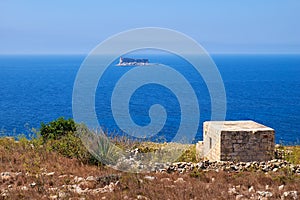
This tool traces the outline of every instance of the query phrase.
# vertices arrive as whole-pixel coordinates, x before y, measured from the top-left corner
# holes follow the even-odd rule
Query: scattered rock
[[[61,191],[59,191],[58,196],[60,198],[66,198],[67,196],[67,194],[65,192]]]
[[[278,187],[279,191],[280,191],[284,189],[284,185],[281,185]]]
[[[13,178],[10,172],[2,172],[0,176],[2,177],[0,178],[4,181],[7,181]]]
[[[75,176],[74,179],[75,183],[79,183],[85,180],[85,179],[81,177]]]
[[[237,192],[235,187],[230,188],[228,190],[228,194],[233,195],[238,194],[238,192]]]
[[[287,191],[286,193],[285,191],[281,197],[282,200],[286,199],[290,199],[291,198],[295,200],[299,198],[298,197],[297,191]]]
[[[59,198],[58,197],[57,195],[56,195],[50,195],[49,198],[54,200]]]
[[[54,172],[50,172],[45,174],[47,176],[52,176],[56,173]]]
[[[252,186],[248,189],[249,193],[254,193],[255,191],[254,187]]]
[[[173,182],[175,183],[185,183],[184,179],[182,178],[178,178],[178,179]]]
[[[30,187],[34,188],[36,185],[35,181],[34,183],[33,181],[31,184],[30,182]]]
[[[29,189],[25,186],[23,186],[19,189],[26,191]]]
[[[103,186],[108,185],[111,183],[114,183],[120,180],[121,176],[117,174],[111,174],[102,176],[96,178],[98,184],[99,183],[103,188]]]
[[[79,183],[79,186],[83,189],[87,189],[85,188],[91,189],[95,189],[97,184],[96,183],[95,181],[83,181]]]
[[[55,192],[59,189],[55,187],[50,187],[49,186],[48,191]],[[64,188],[64,185],[63,186]]]
[[[2,192],[1,195],[1,196],[5,198],[9,196],[9,194],[7,190],[6,190]]]
[[[67,188],[71,191],[80,195],[88,192],[89,189],[88,188],[84,189],[82,189],[79,185],[73,184],[75,185],[68,185]]]
[[[18,176],[20,176],[24,173],[20,172],[16,172],[15,174],[16,178]]]
[[[106,187],[101,188],[97,188],[90,191],[90,193],[95,194],[101,193],[112,192],[114,191],[115,187],[116,186],[120,183],[118,182],[114,183],[109,183],[111,184],[104,186]]]
[[[137,195],[137,199],[142,200],[147,200],[150,199],[145,196],[141,195]]]
[[[168,182],[172,180],[169,178],[161,178],[160,181],[163,182]]]
[[[93,176],[89,176],[84,180],[89,181],[97,181],[97,178]]]
[[[155,180],[155,177],[146,175],[144,178],[145,179],[151,181]]]
[[[270,188],[269,185],[266,185],[265,188],[267,190],[271,189]]]
[[[257,191],[257,193],[258,193],[260,197],[272,197],[273,195],[271,192],[267,191]]]

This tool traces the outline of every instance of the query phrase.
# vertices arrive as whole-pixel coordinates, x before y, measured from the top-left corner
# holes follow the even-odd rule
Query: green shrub
[[[46,124],[41,122],[41,126],[39,134],[42,138],[42,140],[47,149],[51,151],[55,151],[67,158],[75,158],[83,163],[88,164],[93,164],[100,165],[99,161],[95,158],[92,155],[86,148],[77,134],[76,130],[79,125],[75,123],[73,119],[69,119],[67,120],[62,117]]]
[[[81,139],[76,136],[75,134],[69,133],[65,135],[56,140],[48,140],[46,144],[46,146],[48,150],[52,150],[57,152],[65,157],[70,158],[75,158],[82,162],[82,163],[89,164],[99,164],[98,162],[90,153],[85,147],[82,143]]]
[[[190,145],[177,160],[179,162],[197,162],[196,153],[196,145]]]
[[[182,153],[182,154],[177,161],[193,162],[197,161],[195,154],[196,150],[194,145],[185,146],[186,150],[183,152],[178,152],[175,150],[181,150],[183,146],[178,144],[168,145],[165,143],[143,142],[130,141],[127,137],[115,137],[113,138],[109,137],[102,131],[98,133],[90,130],[83,124],[76,124],[72,118],[67,120],[62,117],[46,124],[42,123],[39,134],[48,150],[53,150],[69,158],[75,158],[85,163],[100,164],[94,156],[106,163],[115,163],[120,155],[122,154],[122,150],[137,148],[142,153],[158,152],[159,155],[163,155],[163,158],[168,160],[168,157],[172,158],[172,157],[180,155],[177,153]],[[85,146],[87,144],[90,148],[88,151]],[[84,146],[82,141],[86,141]],[[111,145],[112,143],[116,145]]]
[[[69,119],[67,120],[62,117],[61,117],[56,120],[53,121],[46,124],[45,123],[41,123],[40,134],[42,137],[44,141],[46,141],[51,139],[55,140],[59,139],[64,136],[70,134],[74,134],[76,130],[76,125],[73,119]]]

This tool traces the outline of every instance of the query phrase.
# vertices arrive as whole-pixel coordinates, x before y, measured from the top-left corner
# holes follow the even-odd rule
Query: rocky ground
[[[43,147],[37,148],[27,142],[21,143],[1,140],[0,143],[0,199],[121,199],[224,199],[300,199],[300,165],[291,163],[282,159],[277,159],[266,162],[211,162],[207,161],[193,162],[180,162],[163,164],[157,163],[155,167],[147,173],[133,173],[118,171],[106,166],[99,166],[84,164],[77,159],[67,158],[57,153],[48,150]],[[130,158],[128,162],[135,162],[134,157],[138,154],[136,149]]]
[[[299,199],[300,179],[300,165],[294,165],[282,160],[274,160],[267,162],[252,162],[244,163],[222,162],[215,162],[203,161],[198,163],[178,162],[156,172],[145,174],[133,174],[114,171],[112,173],[103,167],[98,169],[104,171],[104,175],[90,175],[86,171],[84,176],[76,173],[68,173],[62,174],[55,171],[50,172],[43,168],[37,173],[33,174],[29,172],[22,171],[16,172],[9,171],[1,172],[0,177],[1,183],[0,187],[1,195],[1,199],[14,199],[19,198],[29,199],[33,198],[52,199],[149,199],[174,199],[167,196],[163,196],[163,193],[154,195],[144,192],[139,192],[135,193],[136,190],[151,188],[161,187],[162,191],[169,195],[167,191],[182,191],[190,195],[190,199],[201,199],[207,190],[208,194],[213,191],[217,194],[210,196],[219,199]],[[137,188],[133,189],[132,184]],[[178,195],[175,199],[180,199]],[[182,196],[185,200],[186,195]],[[95,174],[94,170],[91,174]]]

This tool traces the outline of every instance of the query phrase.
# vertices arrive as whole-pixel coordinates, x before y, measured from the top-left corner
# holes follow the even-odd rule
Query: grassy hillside
[[[76,125],[73,121],[61,118],[47,124],[43,124],[36,137],[30,140],[21,137],[17,140],[8,137],[0,138],[0,199],[136,199],[250,199],[269,199],[298,199],[300,194],[300,146],[278,146],[276,150],[276,157],[283,160],[275,160],[271,162],[235,163],[230,162],[222,163],[207,162],[197,160],[195,154],[195,145],[189,145],[175,163],[171,164],[168,168],[157,170],[151,173],[131,173],[115,170],[105,165],[94,157],[84,146],[78,134],[79,129],[81,133],[86,131],[86,127]],[[133,142],[125,138],[115,137],[110,139],[118,148],[130,152],[134,155],[142,153],[155,152],[160,152],[169,145],[172,152],[179,145],[166,143],[159,144],[151,142]],[[107,145],[107,141],[97,136],[91,141],[103,148],[99,154],[104,155],[115,151]]]
[[[0,170],[1,174],[0,191],[0,199],[68,199],[73,196],[76,199],[190,199],[227,199],[246,198],[272,195],[272,198],[278,199],[287,194],[292,200],[295,190],[299,196],[300,186],[300,176],[292,173],[286,169],[275,172],[265,173],[261,171],[249,172],[235,172],[194,170],[183,173],[152,173],[144,174],[128,173],[114,170],[105,166],[82,162],[85,159],[66,156],[59,152],[49,148],[50,143],[46,144],[38,140],[28,140],[23,138],[18,141],[10,138],[2,138],[0,141]],[[294,156],[291,152],[289,158],[294,161],[298,155],[299,151],[299,146],[295,147],[287,147],[289,151],[298,152]],[[194,160],[193,156],[189,152],[180,159]],[[154,148],[153,144],[149,143],[142,147],[149,149]]]

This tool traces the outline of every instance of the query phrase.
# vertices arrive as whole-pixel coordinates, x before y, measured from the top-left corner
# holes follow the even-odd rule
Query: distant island
[[[119,64],[118,62],[117,66],[142,66],[147,65],[149,64],[149,60],[147,59],[142,59],[126,58],[120,57]]]

